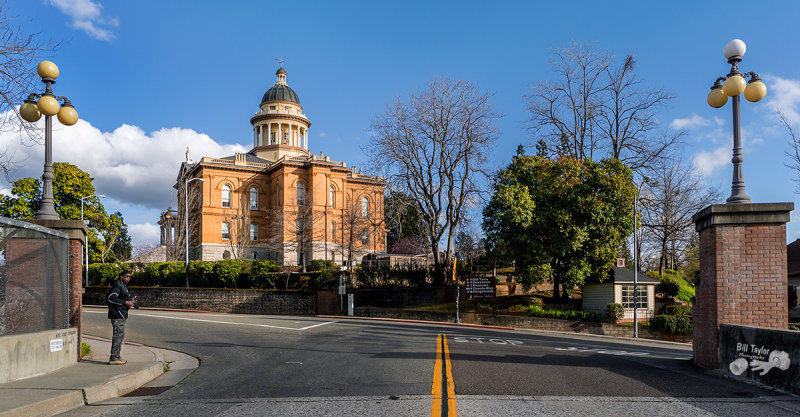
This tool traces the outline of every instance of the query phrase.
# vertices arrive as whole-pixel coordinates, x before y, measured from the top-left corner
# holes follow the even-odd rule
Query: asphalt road
[[[172,389],[151,397],[125,397],[70,412],[67,416],[111,415],[118,416],[173,415],[177,416],[246,415],[258,416],[359,415],[413,416],[444,415],[644,415],[797,416],[800,405],[797,397],[786,396],[702,373],[690,364],[690,346],[659,342],[528,331],[491,329],[351,319],[174,312],[140,310],[132,312],[126,328],[126,341],[185,352],[200,359],[200,367]],[[84,314],[84,333],[109,338],[112,330],[103,310],[87,310]]]

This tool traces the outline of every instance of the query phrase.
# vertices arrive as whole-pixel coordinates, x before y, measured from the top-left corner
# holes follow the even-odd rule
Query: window
[[[269,106],[269,109],[272,110],[276,110],[277,106]]]
[[[253,241],[257,241],[258,239],[258,225],[254,224],[250,224],[250,240]]]
[[[361,241],[362,245],[368,245],[369,243],[369,232],[367,228],[366,228],[362,230],[361,235]]]
[[[301,220],[297,220],[295,221],[296,231],[296,235],[298,238],[302,237],[303,231],[302,223]]]
[[[290,106],[284,106],[284,110],[287,111],[291,110],[290,109]]]
[[[270,142],[271,144],[275,144],[276,142],[276,132],[270,132]]]
[[[335,233],[335,222],[331,222],[330,226],[331,236],[331,240],[334,241],[335,241],[336,234]]]
[[[197,200],[197,209],[201,209],[202,207],[202,189],[199,193],[198,191]]]
[[[622,285],[622,304],[624,308],[629,309],[634,309],[634,285]],[[647,287],[643,285],[638,285],[637,288],[638,295],[637,304],[637,308],[642,309],[647,307],[647,302],[648,298],[647,293]]]
[[[229,186],[227,185],[223,185],[221,189],[221,195],[222,207],[230,207],[230,196],[231,190]]]
[[[257,260],[258,259],[257,252],[253,251],[251,255],[251,259],[253,260]]]
[[[280,204],[280,185],[276,185],[276,202],[275,206],[278,207]]]
[[[258,209],[258,192],[257,188],[253,187],[251,188],[250,189],[250,210],[254,210]]]
[[[368,215],[369,205],[369,201],[368,199],[365,195],[361,200],[361,217],[367,217]]]
[[[335,188],[332,184],[330,187],[329,194],[329,205],[331,208],[335,207]]]
[[[305,204],[305,188],[303,183],[298,181],[297,186],[297,205],[300,206],[304,206]]]
[[[288,143],[289,137],[289,133],[288,131],[284,131],[283,136],[283,143],[286,144]]]
[[[221,226],[221,232],[222,239],[230,239],[230,223],[227,222],[223,222]]]
[[[229,259],[231,258],[231,254],[228,250],[224,251],[223,255],[223,259]]]

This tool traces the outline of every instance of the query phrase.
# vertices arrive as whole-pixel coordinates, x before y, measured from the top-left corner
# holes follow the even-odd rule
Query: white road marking
[[[143,313],[137,313],[136,316],[142,316],[177,320],[181,320],[201,322],[222,324],[226,324],[248,326],[271,328],[289,330],[295,330],[302,331],[321,326],[338,322],[336,321],[325,322],[300,328],[296,328],[253,323],[228,322],[226,321],[210,320],[190,318],[159,315]],[[92,313],[105,314],[105,312],[97,311],[85,311],[83,312]]]

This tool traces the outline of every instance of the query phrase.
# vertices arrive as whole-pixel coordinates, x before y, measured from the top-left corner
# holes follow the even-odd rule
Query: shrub
[[[190,261],[188,274],[189,278],[190,287],[211,287],[217,284],[216,274],[214,271],[214,262],[204,261]]]
[[[89,265],[89,277],[91,285],[100,286],[110,286],[114,281],[118,279],[119,274],[122,270],[122,265],[113,263],[97,263]]]
[[[90,354],[91,353],[91,349],[90,345],[84,342],[82,342],[81,345],[81,358],[82,358]]]
[[[686,280],[676,271],[666,269],[663,276],[659,276],[657,271],[648,272],[647,275],[662,282],[671,282],[678,285],[679,289],[675,297],[676,298],[690,304],[692,298],[695,296],[695,289],[693,284]]]
[[[544,308],[536,304],[532,304],[525,307],[525,314],[532,317],[539,317],[583,321],[591,321],[600,322],[603,318],[600,314],[585,312],[578,310],[560,310]]]
[[[274,287],[275,285],[274,281],[276,273],[280,271],[280,267],[273,261],[269,260],[254,260],[250,265],[250,271],[249,276],[252,287],[257,288],[261,288]]]
[[[243,261],[232,259],[217,261],[214,266],[214,271],[225,288],[236,288],[239,279],[243,271]]]
[[[672,298],[676,297],[680,291],[680,287],[677,283],[665,280],[655,286],[655,291],[665,297]]]
[[[616,323],[620,321],[624,316],[624,309],[622,305],[617,303],[609,303],[607,306],[607,317],[608,321],[612,323]]]
[[[650,325],[652,329],[671,334],[692,334],[692,322],[690,316],[680,315],[658,315],[650,319]]]
[[[175,287],[185,285],[186,278],[185,263],[183,262],[165,262],[160,265],[158,271],[158,277],[157,284],[161,286],[168,286]]]
[[[689,306],[679,305],[671,305],[666,307],[667,315],[680,316],[687,316],[691,315],[691,309]]]

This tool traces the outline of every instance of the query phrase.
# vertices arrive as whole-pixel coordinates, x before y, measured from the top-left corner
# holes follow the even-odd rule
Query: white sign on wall
[[[50,340],[50,352],[55,352],[63,350],[63,339],[53,339],[55,340]]]

